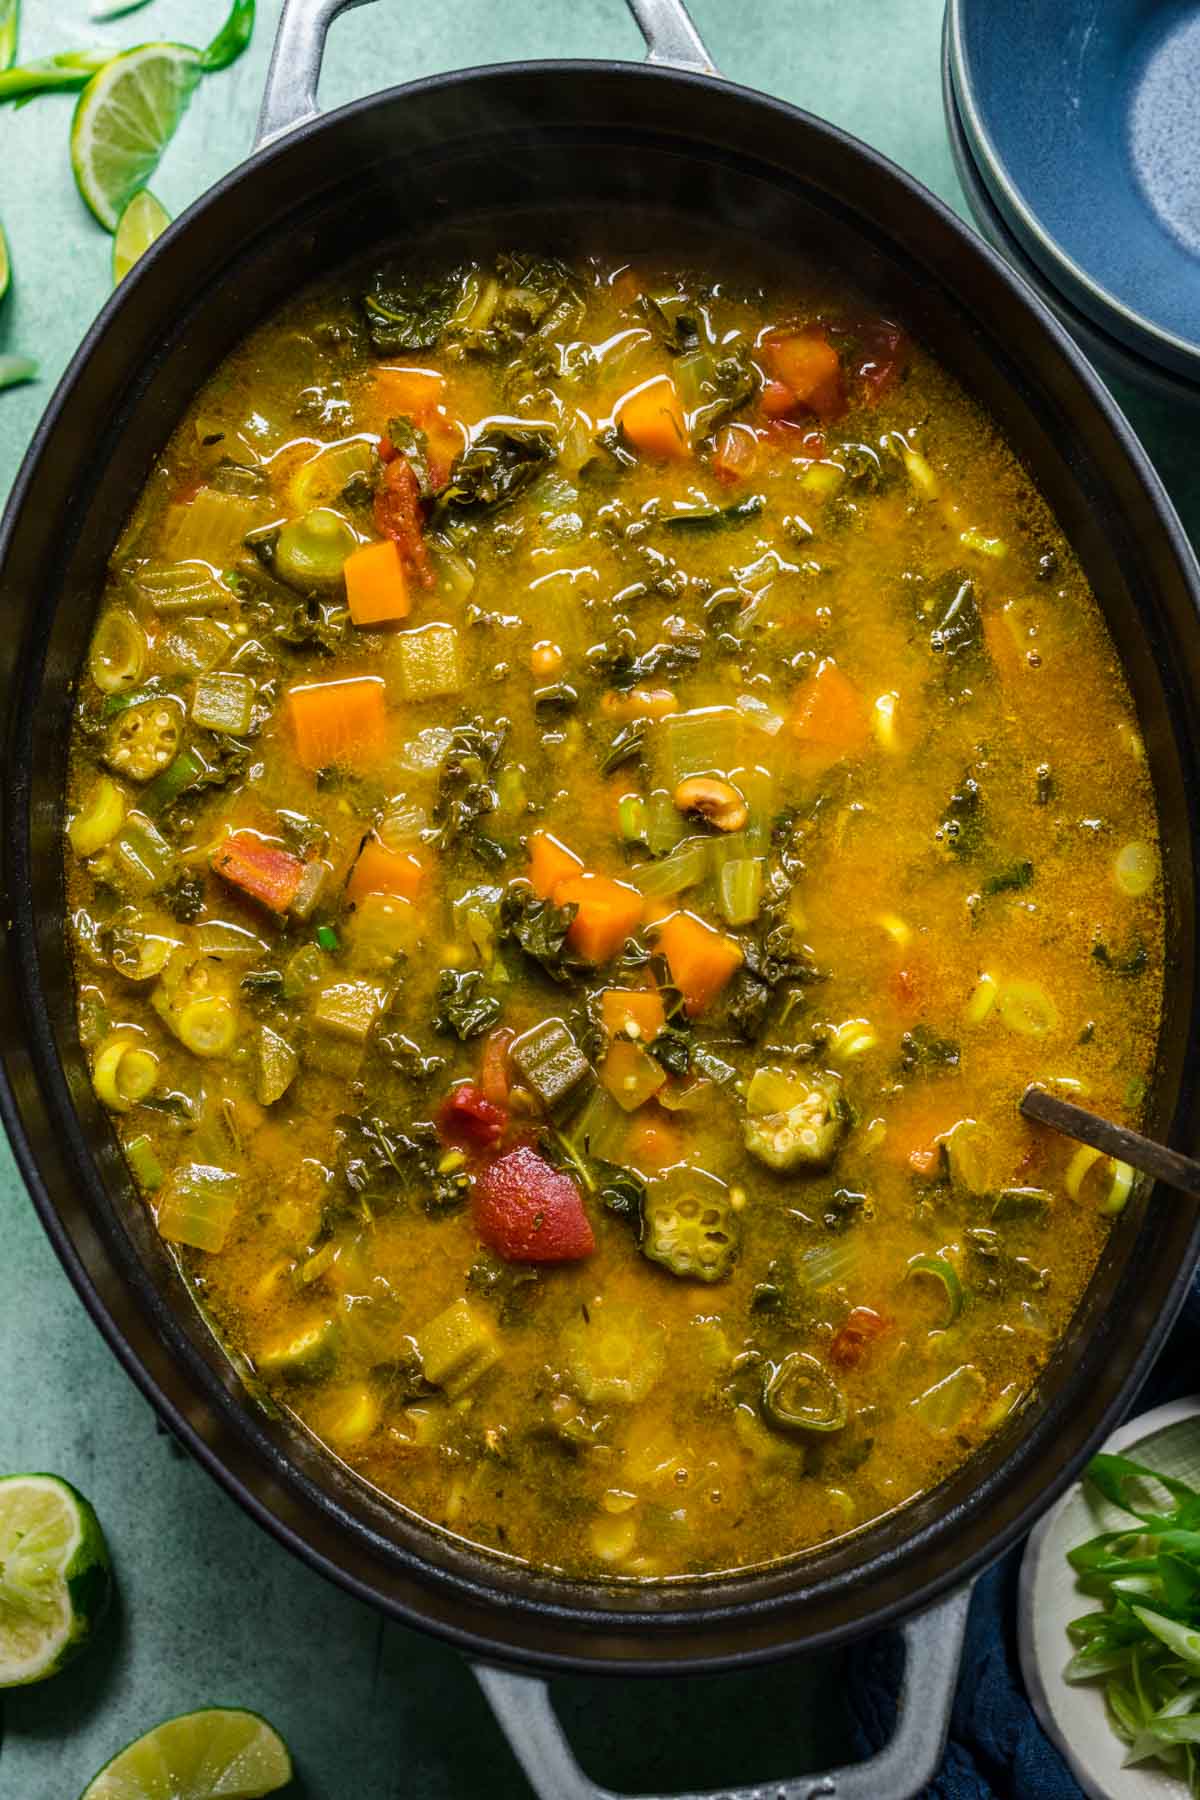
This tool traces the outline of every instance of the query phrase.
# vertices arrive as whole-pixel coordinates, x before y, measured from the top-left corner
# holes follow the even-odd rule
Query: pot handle
[[[906,1655],[894,1735],[881,1751],[866,1761],[819,1774],[739,1788],[675,1796],[672,1800],[913,1800],[933,1778],[943,1757],[957,1682],[971,1592],[969,1585],[901,1627]],[[579,1765],[553,1709],[547,1684],[539,1678],[477,1662],[472,1669],[538,1800],[635,1800],[594,1783]]]
[[[318,117],[317,88],[328,28],[339,14],[367,0],[283,0],[256,136],[255,149],[262,149],[298,126]],[[717,73],[682,0],[626,0],[646,43],[648,63],[711,75]]]

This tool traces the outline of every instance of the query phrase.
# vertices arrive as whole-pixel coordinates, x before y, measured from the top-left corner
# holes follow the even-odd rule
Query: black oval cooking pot
[[[818,254],[885,301],[988,408],[1057,513],[1104,609],[1137,702],[1165,838],[1171,964],[1151,1129],[1192,1150],[1197,1020],[1195,934],[1200,646],[1197,569],[1165,494],[1135,439],[1077,350],[1029,290],[933,197],[875,153],[814,117],[706,74],[660,66],[669,54],[703,68],[705,54],[671,0],[630,0],[651,42],[651,65],[551,62],[476,70],[395,89],[280,134],[180,218],[106,306],[60,384],[24,463],[3,523],[0,593],[7,752],[3,796],[3,1114],[33,1200],[72,1280],[120,1359],[193,1453],[276,1536],[353,1592],[478,1654],[525,1665],[639,1671],[710,1669],[834,1643],[920,1609],[965,1581],[1029,1526],[1112,1425],[1144,1376],[1183,1295],[1198,1250],[1194,1205],[1143,1197],[1118,1220],[1096,1276],[1034,1399],[962,1471],[901,1511],[823,1549],[739,1576],[623,1586],[564,1580],[473,1549],[387,1503],[287,1420],[257,1410],[191,1302],[131,1185],[88,1078],[75,1027],[60,858],[65,760],[73,693],[114,537],[174,424],[201,384],[245,333],[307,281],[386,234],[412,241],[499,218],[567,240],[578,216],[605,217],[617,248],[628,220],[653,207],[711,231],[714,261],[728,229]],[[291,0],[264,118],[272,132],[309,113],[324,29],[340,0]]]

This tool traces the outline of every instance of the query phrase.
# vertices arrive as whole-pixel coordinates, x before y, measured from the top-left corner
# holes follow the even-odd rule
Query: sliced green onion
[[[839,1063],[852,1060],[867,1053],[878,1044],[879,1039],[867,1020],[855,1019],[845,1021],[837,1026],[830,1041],[829,1054],[834,1061]]]
[[[947,1328],[954,1323],[961,1313],[963,1304],[963,1290],[959,1277],[953,1267],[944,1257],[921,1253],[910,1258],[906,1269],[905,1280],[930,1279],[937,1281],[943,1289],[946,1303],[946,1316],[943,1321],[943,1327]]]
[[[987,536],[974,528],[968,528],[960,533],[959,541],[965,548],[987,557],[998,560],[1007,556],[1007,546],[1002,539]]]
[[[803,1253],[797,1260],[797,1273],[803,1285],[813,1290],[842,1285],[855,1271],[861,1260],[861,1251],[851,1236],[831,1245],[816,1247]]]
[[[695,837],[686,840],[660,861],[642,864],[632,871],[630,880],[646,898],[669,898],[705,880],[709,870],[709,838]]]
[[[638,794],[627,794],[621,798],[618,808],[618,819],[622,838],[626,843],[642,845],[646,843],[648,826],[648,812],[645,800]]]
[[[997,1011],[1004,1024],[1010,1029],[1029,1036],[1044,1036],[1058,1027],[1059,1017],[1056,1006],[1041,984],[1024,980],[1011,980],[1003,984],[996,1002]]]
[[[319,949],[330,954],[336,953],[340,948],[340,941],[337,931],[332,925],[322,924],[315,931],[315,941]]]
[[[927,1429],[941,1435],[957,1429],[979,1408],[986,1393],[986,1379],[973,1364],[960,1366],[911,1402],[913,1411]]]
[[[1141,840],[1135,840],[1125,845],[1118,853],[1114,861],[1114,879],[1119,890],[1129,898],[1140,898],[1153,887],[1157,874],[1157,858],[1151,845]]]
[[[968,1024],[980,1024],[984,1022],[995,1006],[1000,992],[1000,983],[987,971],[981,974],[964,1010],[964,1018]]]
[[[187,790],[197,784],[207,772],[207,766],[193,749],[185,749],[179,753],[165,769],[149,783],[142,795],[142,806],[149,816],[158,817],[165,811]]]
[[[663,856],[679,843],[685,832],[685,826],[679,811],[675,806],[671,793],[657,788],[649,797],[647,804],[645,839],[647,847],[654,856]]]
[[[161,1186],[165,1178],[165,1172],[153,1148],[150,1138],[143,1134],[129,1142],[125,1147],[126,1159],[132,1172],[140,1187],[149,1192],[154,1192]]]
[[[763,887],[763,870],[761,861],[756,858],[742,858],[725,862],[720,873],[720,887],[719,908],[726,923],[735,927],[750,924],[759,916]]]
[[[1122,1211],[1127,1203],[1134,1185],[1135,1171],[1128,1163],[1102,1155],[1100,1151],[1090,1146],[1079,1146],[1067,1167],[1064,1183],[1068,1195],[1075,1200],[1082,1199],[1085,1182],[1093,1191],[1097,1184],[1088,1180],[1094,1169],[1098,1177],[1108,1172],[1109,1183],[1106,1189],[1102,1189],[1096,1208],[1103,1214],[1114,1215]]]

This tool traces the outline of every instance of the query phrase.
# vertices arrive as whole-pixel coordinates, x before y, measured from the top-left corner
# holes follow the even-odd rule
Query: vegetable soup
[[[1016,1103],[1035,1080],[1136,1125],[1155,1060],[1164,956],[1154,799],[1129,694],[1098,608],[1048,509],[987,418],[901,326],[828,277],[730,259],[720,279],[688,260],[504,253],[418,267],[398,259],[313,289],[246,342],[208,383],[159,460],[116,549],[77,699],[65,852],[81,1037],[137,1186],[209,1318],[261,1391],[396,1503],[484,1547],[567,1573],[653,1578],[747,1568],[848,1533],[935,1485],[1030,1399],[1132,1188],[1132,1171],[1023,1122]]]

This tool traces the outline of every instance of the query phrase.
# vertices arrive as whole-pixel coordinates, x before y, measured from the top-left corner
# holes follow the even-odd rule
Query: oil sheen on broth
[[[82,1039],[138,1187],[217,1330],[266,1390],[366,1479],[427,1520],[529,1563],[630,1579],[729,1570],[794,1553],[868,1522],[938,1482],[1030,1399],[1130,1190],[1130,1172],[1025,1125],[1016,1101],[1034,1079],[1135,1124],[1154,1062],[1162,978],[1162,906],[1153,797],[1129,696],[1098,609],[1046,506],[978,408],[900,328],[828,279],[662,261],[491,253],[453,265],[375,267],[302,297],[228,359],[176,430],[119,541],[78,697],[65,852]]]

